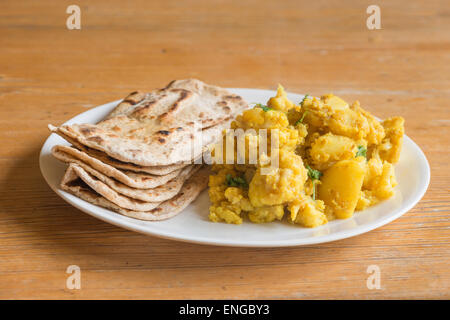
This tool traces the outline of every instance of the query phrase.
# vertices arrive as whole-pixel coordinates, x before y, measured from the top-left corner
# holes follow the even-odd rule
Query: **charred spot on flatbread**
[[[133,91],[135,92],[131,92],[128,96],[127,95],[121,103],[129,104],[130,105],[134,105],[144,100],[146,95],[146,94],[139,91]]]
[[[171,89],[172,92],[176,92],[180,94],[178,98],[172,105],[167,112],[164,113],[159,116],[159,120],[162,122],[167,121],[173,116],[174,116],[182,102],[190,98],[193,94],[192,92],[184,89]]]
[[[158,101],[154,100],[149,100],[151,101],[145,102],[142,106],[138,106],[135,110],[131,115],[136,117],[140,117],[149,116],[148,114],[149,112],[156,103]]]
[[[98,129],[94,127],[89,126],[89,127],[84,126],[80,128],[80,132],[84,135],[86,136],[90,136],[98,132]]]
[[[101,145],[102,143],[103,145],[104,141],[100,136],[93,136],[86,139],[89,141],[96,142],[96,143]]]
[[[243,98],[238,95],[230,94],[232,95],[226,95],[222,97],[225,100],[237,101],[241,101],[242,99]]]

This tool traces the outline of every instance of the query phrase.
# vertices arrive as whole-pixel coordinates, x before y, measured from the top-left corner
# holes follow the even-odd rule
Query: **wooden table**
[[[217,298],[345,298],[450,298],[449,260],[450,256],[450,171],[449,167],[450,127],[450,25],[448,1],[375,1],[381,8],[382,30],[368,30],[366,25],[368,1],[245,1],[170,1],[166,0],[138,1],[85,0],[69,1],[24,1],[2,0],[0,7],[0,298],[124,299]],[[260,249],[230,248],[195,245],[149,237],[115,227],[91,217],[68,205],[49,189],[40,173],[37,156],[48,134],[47,123],[58,124],[91,107],[120,98],[135,89],[148,90],[165,85],[169,80],[193,77],[225,87],[275,88],[280,81],[289,91],[316,95],[333,92],[349,101],[357,100],[379,117],[402,115],[406,120],[406,133],[417,142],[427,156],[431,166],[431,184],[425,196],[415,208],[397,220],[372,232],[342,241],[294,248]],[[66,9],[72,3],[81,7],[81,30],[68,30]],[[369,290],[366,285],[367,266],[377,264],[381,271],[381,290]],[[70,264],[81,267],[81,290],[66,289],[67,268]]]

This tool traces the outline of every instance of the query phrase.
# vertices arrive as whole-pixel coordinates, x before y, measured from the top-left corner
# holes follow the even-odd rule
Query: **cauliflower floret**
[[[234,170],[230,170],[228,167],[227,169],[221,169],[217,174],[209,176],[209,187],[208,192],[210,199],[212,203],[218,203],[226,199],[224,194],[226,187],[225,178],[226,174],[231,172]]]
[[[380,199],[387,199],[394,195],[394,188],[397,184],[395,177],[394,168],[392,164],[384,161],[381,175],[375,178],[374,184],[372,190],[373,194]]]
[[[225,197],[228,201],[230,203],[233,205],[239,206],[240,209],[244,211],[250,211],[254,209],[249,200],[248,197],[247,191],[240,188],[234,187],[230,187],[225,190]]]
[[[209,217],[210,221],[217,222],[224,221],[231,224],[242,224],[242,219],[240,216],[241,210],[238,206],[234,206],[229,204],[225,202],[221,202],[219,206],[210,206],[210,212]]]
[[[367,168],[363,183],[363,189],[372,189],[375,181],[375,178],[381,175],[383,167],[383,165],[382,161],[378,158],[371,158],[367,163]]]
[[[284,148],[288,150],[294,150],[298,144],[299,142],[299,131],[293,128],[284,128],[282,129],[278,129],[278,138],[279,148]],[[270,136],[276,132],[271,130],[270,132]],[[271,142],[271,139],[268,141]],[[270,143],[269,146],[271,145]]]
[[[375,196],[373,195],[372,191],[368,190],[362,190],[356,206],[356,211],[360,211],[365,209],[379,202],[379,199]]]
[[[283,217],[284,213],[284,209],[283,205],[278,205],[274,206],[267,206],[256,208],[253,211],[249,212],[248,216],[251,221],[255,223],[264,223],[271,222],[275,220],[281,220]]]
[[[303,190],[305,182],[307,178],[307,172],[303,164],[301,157],[291,152],[281,149],[279,153],[279,167],[274,169],[268,174],[263,175],[261,172],[261,167],[258,168],[249,186],[249,197],[251,202],[254,207],[259,207],[267,205],[276,205],[291,201]]]
[[[276,96],[269,99],[268,104],[269,107],[280,111],[287,112],[295,106],[287,97],[287,95],[284,89],[281,85],[278,85],[277,93]]]
[[[386,161],[382,161],[380,158],[374,157],[368,161],[362,189],[366,191],[366,198],[370,200],[370,204],[368,205],[373,205],[381,200],[389,198],[394,194],[394,188],[397,184],[395,176],[394,168],[392,164]]]
[[[243,197],[243,190],[239,188],[235,187],[230,187],[225,190],[225,197],[231,204],[235,204],[240,202]]]
[[[401,117],[394,117],[385,120],[382,124],[386,133],[386,136],[383,140],[381,144],[377,146],[376,151],[379,155],[382,160],[385,160],[393,164],[398,162],[400,155],[402,145],[403,141],[404,129],[404,119]]]
[[[383,139],[384,139],[385,135],[385,131],[383,127],[379,121],[371,114],[367,111],[361,108],[359,101],[355,101],[350,108],[365,117],[368,123],[369,127],[369,132],[364,138],[368,143],[368,145],[380,144]]]
[[[303,194],[302,195],[287,205],[290,212],[290,216],[289,219],[291,222],[299,224],[303,226],[313,228],[327,223],[328,221],[326,216],[324,212],[325,206],[322,200],[314,200],[310,197]]]
[[[256,107],[252,109],[246,110],[240,115],[236,117],[236,120],[231,123],[231,128],[234,129],[238,128],[247,129],[253,128],[254,129],[271,129],[278,128],[278,129],[287,127],[289,123],[287,116],[285,113],[275,110],[270,110],[264,111],[261,107]]]

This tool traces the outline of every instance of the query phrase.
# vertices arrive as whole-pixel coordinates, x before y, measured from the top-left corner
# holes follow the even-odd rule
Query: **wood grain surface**
[[[449,263],[450,259],[450,163],[450,8],[447,0],[411,1],[288,1],[238,0],[179,1],[167,0],[137,1],[97,0],[23,1],[1,0],[0,8],[0,299],[98,299],[255,298],[259,299],[380,298],[449,299],[450,295]],[[381,118],[396,115],[406,118],[406,132],[424,151],[431,165],[431,184],[425,196],[415,208],[394,222],[364,235],[331,243],[292,248],[262,249],[228,248],[188,244],[140,235],[97,220],[68,205],[46,185],[38,166],[39,151],[48,134],[47,123],[59,124],[91,107],[121,98],[135,89],[148,90],[163,86],[171,80],[193,77],[221,86],[272,89],[280,82],[290,91],[315,95],[332,92],[350,101],[360,100],[362,105]],[[366,9],[372,3],[381,7],[382,30],[368,30]],[[72,3],[81,7],[81,30],[68,30],[66,9]],[[367,266],[377,264],[381,271],[381,290],[369,290],[366,285]],[[81,267],[81,290],[66,289],[67,268],[70,264]]]

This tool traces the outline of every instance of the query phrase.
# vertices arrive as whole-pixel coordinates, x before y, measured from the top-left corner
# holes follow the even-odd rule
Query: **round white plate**
[[[40,154],[40,166],[42,174],[51,188],[66,201],[77,208],[99,219],[124,228],[146,234],[165,238],[189,242],[216,245],[251,247],[269,247],[307,245],[333,241],[359,235],[384,225],[399,217],[412,208],[422,197],[426,191],[430,178],[430,169],[426,158],[422,151],[409,137],[405,136],[402,153],[399,161],[394,168],[398,182],[395,196],[368,209],[357,213],[350,219],[333,221],[323,226],[314,229],[306,228],[284,222],[276,222],[264,224],[254,224],[247,221],[240,225],[233,225],[222,223],[213,223],[208,220],[209,204],[208,194],[206,190],[190,205],[180,214],[166,221],[149,222],[133,219],[94,205],[80,199],[60,189],[59,185],[66,166],[51,156],[51,150],[54,145],[60,144],[69,145],[66,141],[55,134],[51,134],[44,144]],[[93,108],[69,120],[65,124],[78,123],[96,123],[105,117],[117,104],[120,100]],[[264,103],[276,92],[268,90],[246,89],[230,89],[231,92],[241,95],[247,102],[259,102]],[[303,95],[297,94],[288,94],[289,98],[297,102],[303,100]]]

